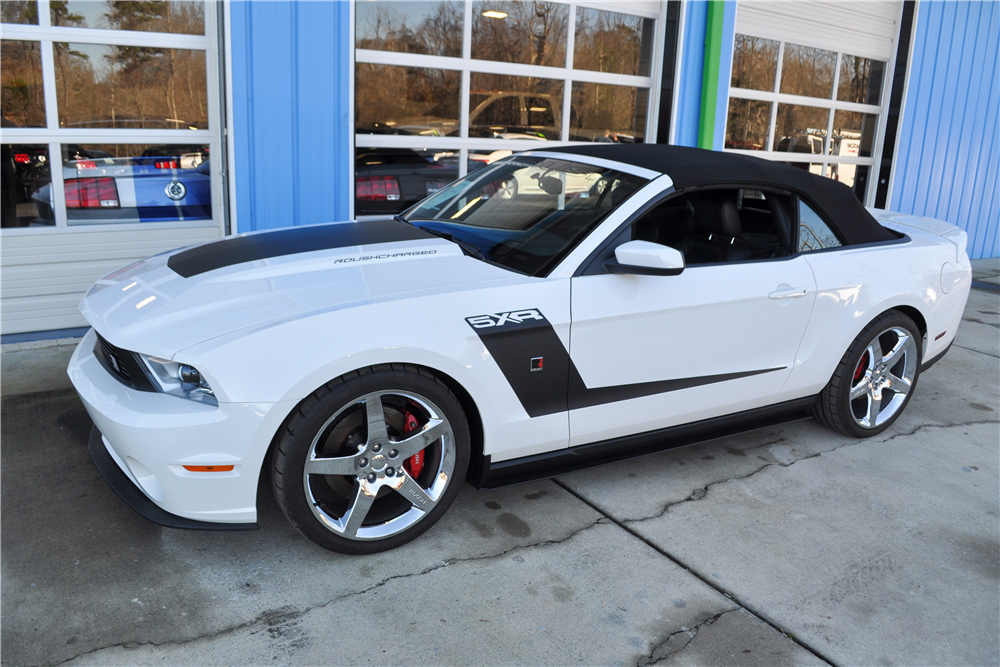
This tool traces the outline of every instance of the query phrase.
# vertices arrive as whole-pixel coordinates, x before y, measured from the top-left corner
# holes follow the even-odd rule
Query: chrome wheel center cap
[[[387,465],[388,461],[384,455],[379,454],[373,457],[371,461],[371,466],[373,470],[379,471],[383,470]]]

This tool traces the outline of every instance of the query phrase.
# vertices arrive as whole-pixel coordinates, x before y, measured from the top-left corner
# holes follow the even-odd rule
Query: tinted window
[[[798,203],[799,219],[799,252],[806,252],[843,246],[835,234],[813,209],[800,199]]]

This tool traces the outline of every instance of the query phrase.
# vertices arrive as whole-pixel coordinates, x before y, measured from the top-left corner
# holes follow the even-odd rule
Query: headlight
[[[214,392],[199,370],[193,366],[159,358],[140,354],[160,392],[213,405],[219,405]]]

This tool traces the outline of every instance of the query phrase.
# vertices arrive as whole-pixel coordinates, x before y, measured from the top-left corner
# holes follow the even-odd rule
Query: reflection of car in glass
[[[817,154],[821,155],[823,153],[824,137],[814,134],[800,133],[781,138],[775,150],[779,152],[787,152]],[[822,175],[823,169],[823,164],[793,163],[788,163],[793,166],[810,172],[818,175]]]
[[[944,355],[954,340],[972,282],[964,232],[942,221],[866,210],[845,185],[773,162],[732,154],[669,146],[591,144],[512,154],[451,183],[395,219],[302,227],[239,235],[138,261],[97,281],[80,305],[92,327],[70,361],[69,374],[94,422],[89,449],[104,477],[133,507],[154,521],[183,528],[253,528],[260,479],[271,485],[280,508],[301,533],[330,549],[358,554],[392,548],[418,536],[443,514],[464,480],[486,489],[560,474],[809,415],[851,438],[872,436],[888,428],[905,408],[921,372]]]
[[[88,224],[168,222],[211,218],[211,190],[210,163],[202,147],[196,147],[198,152],[185,150],[192,147],[178,147],[170,155],[147,151],[140,157],[101,157],[90,151],[87,157],[80,152],[72,153],[62,166],[67,215],[70,224]],[[50,185],[46,185],[31,196],[38,207],[40,221],[52,221],[54,204]]]
[[[355,165],[355,215],[392,214],[406,209],[456,179],[458,175],[457,153],[403,148],[360,148],[356,150]]]
[[[469,137],[533,138],[547,140],[559,140],[561,131],[560,100],[555,96],[546,94],[508,91],[471,91],[470,96]]]

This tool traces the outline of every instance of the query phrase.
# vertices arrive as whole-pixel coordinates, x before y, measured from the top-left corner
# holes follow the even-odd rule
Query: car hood
[[[195,344],[247,327],[390,300],[473,289],[490,283],[521,282],[525,277],[465,255],[457,245],[395,220],[356,223],[337,223],[239,235],[154,256],[124,267],[95,282],[79,306],[86,320],[115,346],[166,358]]]

